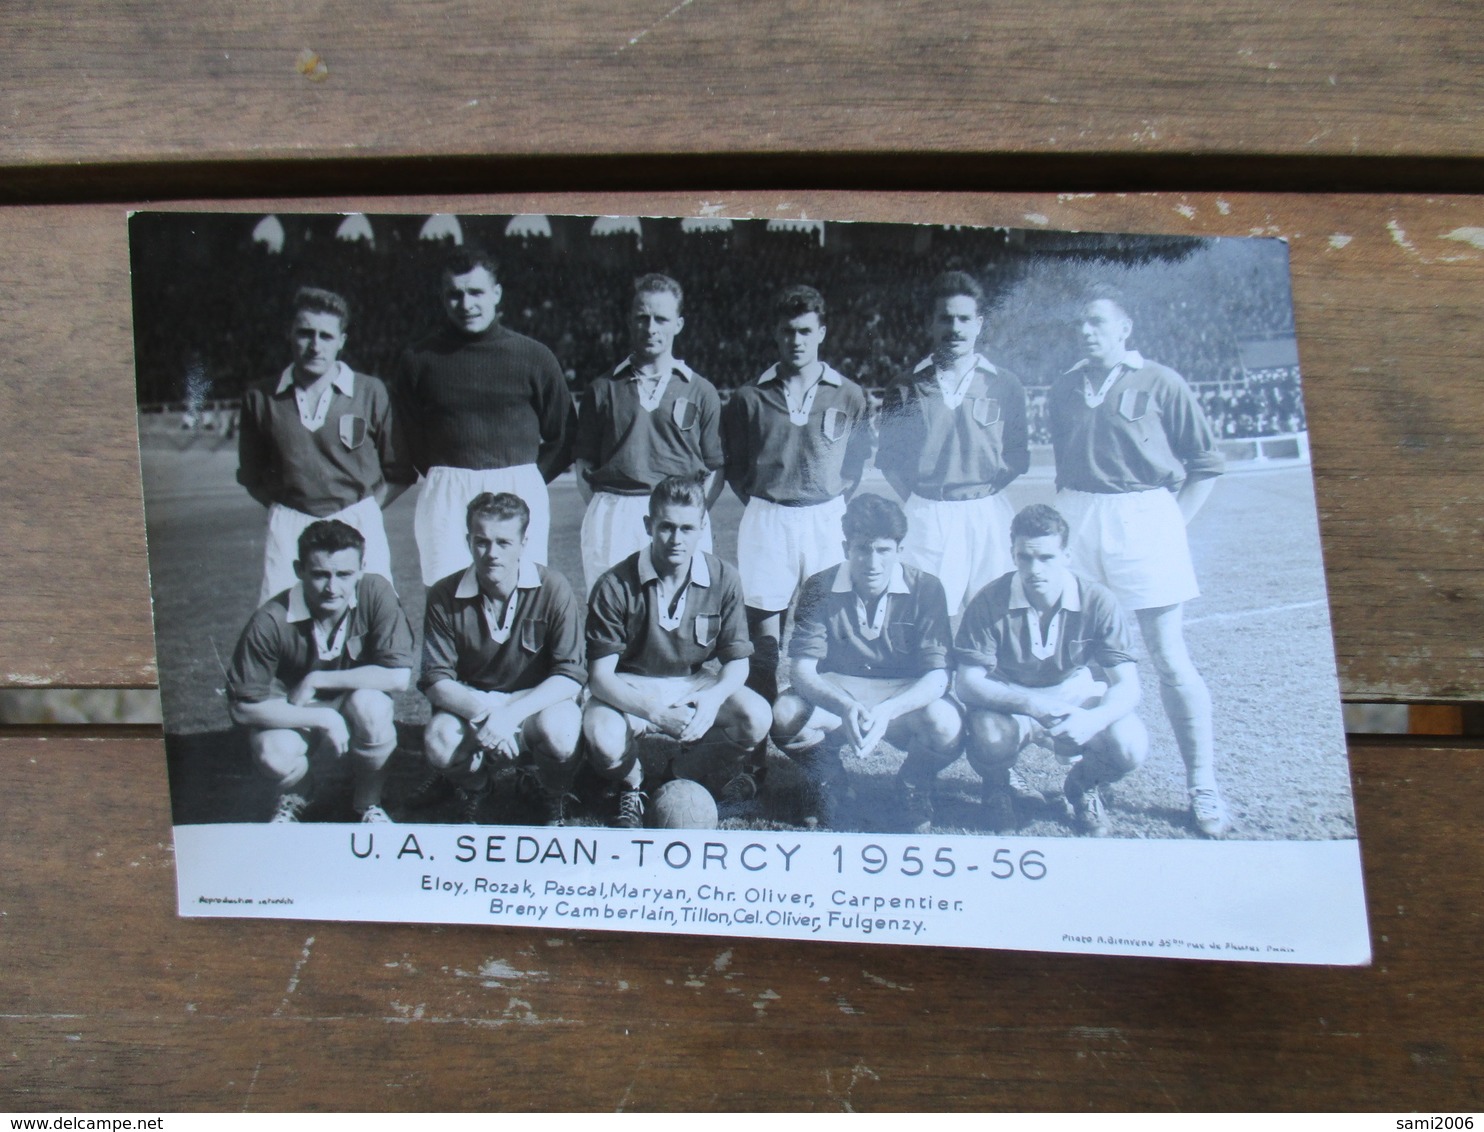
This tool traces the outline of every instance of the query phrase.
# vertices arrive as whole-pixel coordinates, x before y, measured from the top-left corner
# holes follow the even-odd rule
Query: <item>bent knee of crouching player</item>
[[[611,776],[625,768],[631,757],[632,733],[624,713],[596,699],[591,699],[583,710],[581,727],[593,768],[605,776]]]
[[[1089,744],[1107,770],[1120,776],[1125,775],[1138,768],[1147,758],[1150,743],[1147,728],[1136,714],[1131,713],[1111,724]]]
[[[538,763],[566,765],[575,758],[583,728],[583,715],[575,701],[565,700],[549,706],[524,721],[522,731],[529,749]]]
[[[249,744],[254,761],[261,772],[276,783],[281,790],[292,788],[306,777],[310,769],[308,759],[309,743],[299,731],[284,729],[258,729],[250,732]]]
[[[448,770],[460,763],[468,761],[471,752],[465,742],[468,734],[468,724],[464,719],[451,713],[435,710],[424,730],[424,753],[429,764],[437,770]]]
[[[391,697],[384,692],[365,688],[354,690],[347,695],[341,710],[351,734],[352,748],[378,747],[395,742],[394,709]]]
[[[988,710],[970,710],[967,715],[966,728],[966,752],[970,765],[982,775],[1014,763],[1022,746],[1021,726],[1013,716]]]

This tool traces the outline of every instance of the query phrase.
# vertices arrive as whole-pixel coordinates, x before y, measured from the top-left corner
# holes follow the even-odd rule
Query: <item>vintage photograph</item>
[[[1342,841],[1356,838],[1315,510],[1285,243],[1280,241],[712,217],[136,213],[131,224],[140,442],[173,816],[178,827],[218,824],[412,826],[773,831],[1164,841]]]

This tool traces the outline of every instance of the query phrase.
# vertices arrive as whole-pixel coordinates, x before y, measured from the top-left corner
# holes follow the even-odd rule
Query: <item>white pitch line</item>
[[[1183,623],[1188,626],[1210,622],[1227,621],[1297,611],[1327,604],[1327,599],[1315,599],[1310,601],[1225,613],[1219,613],[1188,619]]]

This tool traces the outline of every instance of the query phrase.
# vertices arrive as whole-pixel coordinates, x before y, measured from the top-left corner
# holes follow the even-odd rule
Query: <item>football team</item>
[[[243,397],[238,480],[268,511],[260,604],[240,637],[226,681],[230,714],[279,792],[270,821],[300,821],[310,804],[317,759],[351,757],[354,808],[364,822],[392,821],[382,799],[395,744],[394,697],[414,683],[432,707],[422,738],[427,773],[398,806],[410,814],[441,802],[475,823],[496,788],[527,793],[533,819],[560,826],[580,811],[625,829],[644,826],[648,793],[673,777],[704,784],[723,817],[767,817],[769,745],[796,764],[804,826],[830,828],[852,807],[852,766],[886,746],[899,755],[889,825],[923,833],[933,828],[935,780],[962,756],[982,780],[982,828],[1009,833],[1056,799],[1033,789],[1016,764],[1028,744],[1046,746],[1066,767],[1060,811],[1081,835],[1108,836],[1110,785],[1139,767],[1149,748],[1130,626],[1137,622],[1186,771],[1190,820],[1200,835],[1221,838],[1231,825],[1215,777],[1211,697],[1185,646],[1182,607],[1199,593],[1185,531],[1224,468],[1214,432],[1183,377],[1132,349],[1130,303],[1110,286],[1089,289],[1074,320],[1084,359],[1054,382],[1047,400],[1055,460],[1055,500],[1013,511],[1004,490],[1030,467],[1023,382],[979,353],[989,306],[979,282],[962,271],[938,276],[924,304],[926,356],[888,385],[877,414],[863,388],[820,357],[829,322],[825,296],[805,284],[783,287],[772,306],[773,359],[729,398],[675,355],[686,321],[682,284],[657,273],[636,280],[630,310],[631,351],[572,398],[553,352],[500,324],[500,269],[486,253],[459,247],[441,271],[444,325],[407,350],[388,384],[339,360],[352,325],[346,300],[324,289],[299,290],[289,331],[291,364]],[[427,598],[420,659],[395,588],[382,510],[421,478],[413,526]],[[550,482],[573,466],[586,507],[581,526],[582,588],[549,567]],[[744,504],[735,565],[715,556],[709,512],[728,486]],[[873,461],[887,493],[860,490]]]

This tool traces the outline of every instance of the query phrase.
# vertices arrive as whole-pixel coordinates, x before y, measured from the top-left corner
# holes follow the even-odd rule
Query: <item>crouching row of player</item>
[[[646,522],[650,543],[599,578],[584,619],[568,582],[524,554],[531,512],[517,495],[483,493],[468,504],[466,528],[472,564],[428,590],[420,687],[434,708],[424,736],[425,755],[436,773],[408,804],[457,790],[465,817],[475,821],[499,766],[516,762],[531,770],[548,824],[563,823],[581,759],[615,787],[614,825],[634,829],[645,822],[640,739],[654,732],[679,742],[666,775],[701,781],[724,807],[745,804],[759,789],[746,757],[769,736],[805,770],[812,824],[831,824],[848,779],[842,758],[865,759],[884,740],[906,753],[896,778],[903,827],[924,831],[931,826],[933,780],[963,752],[984,781],[986,823],[1000,833],[1016,826],[1016,796],[1029,794],[1013,768],[1024,745],[1047,740],[1071,763],[1065,791],[1082,833],[1109,832],[1099,789],[1141,763],[1148,739],[1134,711],[1139,693],[1125,627],[1112,595],[1068,570],[1068,525],[1054,509],[1038,504],[1016,515],[1011,531],[1016,568],[976,594],[952,642],[946,598],[939,579],[899,561],[908,521],[897,503],[871,493],[855,496],[842,518],[844,562],[811,577],[802,590],[791,644],[792,688],[772,704],[746,686],[752,649],[739,577],[732,566],[697,548],[707,524],[704,491],[695,479],[673,477],[653,490]],[[365,821],[389,821],[380,799],[395,741],[391,695],[406,688],[413,666],[412,630],[388,582],[362,570],[363,538],[345,523],[316,521],[300,536],[296,585],[263,605],[243,632],[227,683],[233,718],[248,729],[253,756],[280,786],[274,820],[298,820],[308,803],[312,752],[354,759],[353,805]]]

